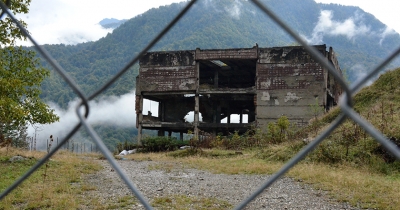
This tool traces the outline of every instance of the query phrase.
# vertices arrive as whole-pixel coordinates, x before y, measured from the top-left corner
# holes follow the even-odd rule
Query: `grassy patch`
[[[92,190],[93,187],[81,183],[82,175],[95,172],[100,169],[100,166],[90,160],[85,160],[74,154],[61,151],[56,154],[49,162],[49,166],[46,173],[46,179],[43,179],[44,170],[44,166],[35,172],[16,189],[4,198],[0,204],[0,209],[55,209],[74,209],[79,208],[80,204],[86,202],[77,196],[83,191]],[[38,161],[46,153],[22,151],[14,149],[6,153],[2,148],[0,151],[0,174],[2,174],[2,179],[0,179],[0,191],[3,191]],[[8,161],[11,157],[22,153],[27,158],[21,161],[13,162]]]
[[[109,203],[106,209],[123,209],[136,204],[138,203],[138,201],[135,197],[131,196],[125,196],[118,198],[116,203],[110,204]]]
[[[329,191],[330,195],[337,200],[348,202],[354,206],[360,205],[362,208],[379,209],[397,209],[400,204],[398,197],[400,194],[400,178],[398,175],[392,176],[386,176],[382,174],[372,172],[367,169],[354,168],[354,167],[346,165],[334,166],[330,166],[319,164],[302,163],[290,171],[289,176],[300,178],[306,183],[310,184],[315,188],[321,189]]]
[[[231,209],[233,206],[227,202],[216,198],[202,197],[197,197],[182,195],[171,195],[173,196],[156,197],[152,203],[153,206],[160,209],[185,209],[208,210]]]
[[[180,157],[190,157],[197,156],[201,157],[220,158],[224,158],[237,156],[242,154],[241,152],[228,150],[219,150],[215,149],[211,150],[195,149],[186,149],[184,150],[178,150],[173,152],[167,153],[168,156],[175,157],[175,158]]]

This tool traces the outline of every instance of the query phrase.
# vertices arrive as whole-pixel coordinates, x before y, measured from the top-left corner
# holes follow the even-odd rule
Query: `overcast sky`
[[[180,2],[183,0],[147,0],[143,1],[123,0],[117,0],[113,1],[105,0],[33,0],[31,4],[29,14],[23,17],[28,24],[28,29],[36,40],[41,44],[54,44],[58,43],[73,44],[89,41],[94,41],[104,36],[110,31],[101,28],[98,24],[103,18],[129,19],[143,13],[152,8],[156,8],[176,2]],[[399,11],[397,11],[400,6],[400,1],[394,0],[333,0],[316,0],[316,2],[329,3],[338,3],[344,5],[349,5],[358,6],[365,11],[372,14],[391,28],[400,33]]]
[[[28,29],[39,44],[56,44],[58,43],[73,44],[89,41],[95,41],[104,36],[111,31],[103,29],[98,24],[103,18],[129,19],[143,13],[152,8],[158,8],[159,6],[168,5],[176,2],[180,2],[183,0],[147,0],[143,1],[131,0],[116,0],[112,1],[108,0],[34,0],[31,2],[29,14],[19,16],[28,23]]]

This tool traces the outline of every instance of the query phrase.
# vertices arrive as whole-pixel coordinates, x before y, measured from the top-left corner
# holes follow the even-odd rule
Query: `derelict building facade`
[[[329,73],[301,46],[295,46],[260,48],[256,45],[252,48],[196,50],[148,52],[140,60],[139,74],[136,79],[136,106],[138,137],[139,142],[141,138],[143,129],[158,130],[159,135],[176,132],[183,134],[191,130],[197,138],[200,131],[211,133],[231,133],[235,131],[243,132],[255,125],[265,127],[268,122],[275,121],[282,115],[287,116],[291,122],[300,125],[306,124],[313,117],[309,110],[309,106],[316,103],[327,110],[336,104],[342,91],[339,85]],[[338,61],[331,46],[327,52],[326,45],[315,45],[314,47],[331,62],[337,71],[341,72]],[[150,112],[144,113],[142,104],[145,99],[156,102],[158,106],[156,115]],[[189,121],[186,116],[191,112],[194,118]]]

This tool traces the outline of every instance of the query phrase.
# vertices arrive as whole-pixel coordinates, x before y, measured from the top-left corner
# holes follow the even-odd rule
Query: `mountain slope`
[[[374,17],[358,8],[331,4],[318,4],[311,0],[264,0],[263,2],[267,5],[280,17],[301,35],[315,42],[315,36],[319,36],[318,42],[326,44],[333,47],[338,54],[341,67],[347,70],[351,81],[355,80],[358,75],[374,65],[400,44],[399,34],[388,34],[383,40],[383,33],[386,27]],[[289,45],[295,42],[263,13],[250,2],[242,0],[222,0],[218,1],[199,1],[159,43],[152,50],[173,50],[192,49],[252,47],[257,43],[261,47]],[[86,93],[91,93],[112,76],[143,49],[183,7],[186,3],[176,3],[171,5],[149,10],[145,13],[127,21],[105,37],[95,42],[68,46],[58,45],[49,45],[45,46],[72,76]],[[106,93],[119,95],[134,89],[134,77],[139,67],[135,67]],[[339,26],[351,22],[355,25],[343,34],[328,33],[332,28],[321,28],[327,31],[319,29],[322,16],[321,11],[332,11],[329,21]],[[54,89],[64,89],[61,82],[46,82],[59,84],[59,88],[44,84],[43,97],[47,100],[55,101],[63,107],[73,94],[66,93],[59,97],[54,96]],[[357,31],[364,29],[364,33],[357,33]]]

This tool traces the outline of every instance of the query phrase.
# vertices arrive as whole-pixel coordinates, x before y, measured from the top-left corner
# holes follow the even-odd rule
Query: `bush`
[[[139,147],[136,143],[130,142],[129,143],[126,139],[124,143],[118,143],[116,147],[116,149],[118,154],[124,150],[131,150],[139,148]]]
[[[173,151],[177,149],[182,146],[189,145],[189,141],[179,141],[174,137],[170,138],[172,137],[156,136],[158,137],[148,137],[142,140],[142,146],[141,151],[146,152],[158,152],[169,151]]]

